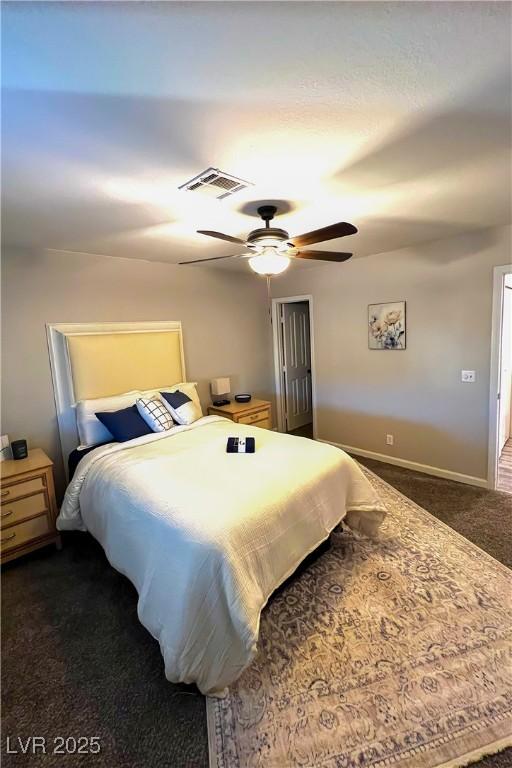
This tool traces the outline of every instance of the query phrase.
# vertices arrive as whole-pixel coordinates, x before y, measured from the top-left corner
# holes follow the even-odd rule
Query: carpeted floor
[[[305,437],[313,439],[313,423],[309,423],[305,425],[294,430],[289,430],[289,434],[296,436]]]
[[[384,768],[435,768],[451,761],[450,768],[455,768],[457,755],[483,754],[511,741],[512,721],[509,699],[511,684],[508,656],[510,648],[509,596],[512,592],[512,571],[427,512],[365,467],[389,511],[375,538],[356,537],[347,530],[334,530],[328,550],[275,595],[261,618],[259,651],[250,667],[233,683],[225,699],[207,701],[211,759],[216,768],[302,765],[311,768]]]
[[[438,518],[510,568],[512,564],[512,496],[506,493],[488,490],[447,480],[432,477],[418,472],[414,472],[395,466],[360,457],[354,457],[361,463],[368,467],[383,479]]]
[[[2,696],[3,710],[2,765],[7,766],[61,766],[65,764],[114,768],[204,768],[208,756],[204,698],[193,688],[172,685],[165,681],[159,647],[137,620],[135,588],[109,566],[100,547],[88,535],[67,534],[62,553],[48,548],[4,567],[2,603]],[[509,566],[512,549],[512,497],[434,478],[376,462],[363,460],[373,471],[422,506]],[[100,736],[101,753],[66,756],[51,754],[54,736]],[[47,738],[47,755],[6,754],[6,738],[10,736],[12,749],[18,736],[23,739],[35,735]],[[511,749],[477,762],[478,768],[512,768]]]

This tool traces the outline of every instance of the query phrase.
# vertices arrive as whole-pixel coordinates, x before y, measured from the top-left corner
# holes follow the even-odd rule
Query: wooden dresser
[[[266,429],[272,429],[271,408],[271,402],[252,398],[250,402],[246,403],[238,403],[234,401],[227,405],[223,406],[208,406],[208,413],[211,415],[219,415],[230,419],[236,423],[240,423],[254,426]]]
[[[55,523],[57,512],[53,476],[53,461],[40,449],[31,449],[26,459],[16,460],[7,460],[0,462],[0,483],[1,501],[0,524],[1,541],[0,550],[2,563],[6,562],[40,547],[53,543],[60,549],[60,537],[56,530]]]

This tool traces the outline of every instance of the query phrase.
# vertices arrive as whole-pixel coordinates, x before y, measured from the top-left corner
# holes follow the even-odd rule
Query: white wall
[[[293,267],[273,283],[273,297],[312,294],[314,298],[314,335],[315,342],[318,437],[346,445],[484,479],[487,473],[488,405],[493,266],[511,262],[511,227],[502,227],[364,258],[355,258],[341,265],[323,265],[312,270],[294,271]],[[397,300],[407,300],[407,349],[403,351],[376,351],[367,349],[367,304]],[[476,370],[476,384],[461,384],[461,369]],[[386,446],[385,436],[394,434],[394,447]]]
[[[486,477],[487,461],[489,370],[493,265],[510,263],[511,227],[504,227],[334,265],[291,271],[272,281],[274,297],[313,293],[319,438],[480,478]],[[182,268],[166,264],[57,252],[11,250],[3,254],[2,285],[2,432],[14,438],[26,437],[31,445],[43,447],[58,462],[58,479],[62,488],[59,444],[45,332],[45,323],[144,320],[182,320],[188,377],[199,381],[202,400],[208,402],[208,380],[215,376],[230,375],[234,390],[248,390],[261,397],[272,397],[273,386],[270,337],[264,281],[253,275],[203,268]],[[408,348],[401,352],[369,351],[367,344],[367,304],[399,299],[407,300]],[[476,369],[477,384],[461,384],[460,370]],[[394,447],[385,446],[385,434],[394,434]]]
[[[45,323],[74,322],[157,320],[178,320],[182,322],[188,380],[198,381],[201,399],[205,404],[209,402],[209,379],[225,374],[231,378],[233,391],[248,391],[265,398],[271,395],[272,380],[269,326],[264,282],[254,276],[199,267],[181,267],[159,263],[62,252],[11,250],[2,255],[2,434],[9,434],[10,439],[27,438],[30,445],[43,447],[55,461],[58,486],[62,491],[63,475],[45,329]]]

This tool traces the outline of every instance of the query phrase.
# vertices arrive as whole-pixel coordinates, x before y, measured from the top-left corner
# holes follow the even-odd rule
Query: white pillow
[[[136,402],[137,409],[140,415],[153,432],[161,432],[169,430],[175,425],[171,414],[160,398],[149,399],[143,398],[139,398]]]
[[[202,417],[203,413],[196,387],[198,382],[181,382],[168,386],[164,386],[154,390],[145,391],[141,393],[142,397],[153,399],[157,397],[161,399],[161,392],[172,392],[179,390],[184,393],[193,401],[197,408],[199,413],[198,418]]]
[[[163,403],[170,413],[174,421],[181,425],[187,425],[191,424],[200,418],[202,414],[199,406],[191,399],[189,395],[181,390],[175,390],[171,392],[162,392],[162,399]]]
[[[79,449],[81,449],[108,442],[113,442],[114,438],[108,429],[99,421],[95,415],[96,412],[108,411],[114,411],[134,405],[141,394],[138,390],[110,397],[78,401],[76,407],[76,418],[77,426],[80,442]]]

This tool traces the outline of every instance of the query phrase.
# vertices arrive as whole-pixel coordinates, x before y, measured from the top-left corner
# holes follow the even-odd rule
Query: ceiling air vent
[[[180,190],[194,191],[198,190],[216,198],[221,200],[236,193],[253,184],[212,167],[210,167],[179,187]]]

